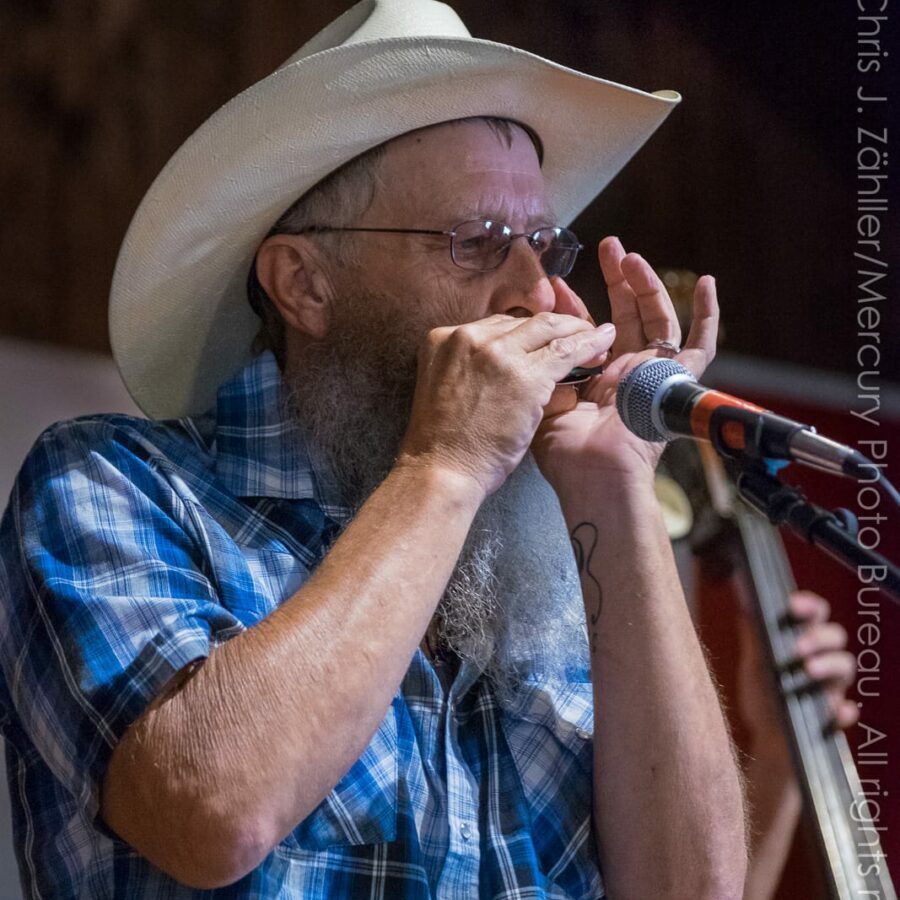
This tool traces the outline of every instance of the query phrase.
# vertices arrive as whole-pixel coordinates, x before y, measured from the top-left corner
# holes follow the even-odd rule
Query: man
[[[2,690],[21,873],[32,896],[190,897],[222,887],[221,896],[738,897],[746,869],[742,787],[718,701],[688,616],[652,487],[658,448],[631,437],[611,405],[616,383],[640,358],[672,353],[699,375],[713,355],[718,314],[714,281],[701,278],[685,350],[668,296],[646,262],[609,237],[598,250],[615,321],[595,327],[565,280],[579,245],[564,225],[662,120],[671,101],[579,76],[510,49],[473,41],[449,9],[433,2],[360,3],[316,38],[290,63],[224,109],[187,143],[148,195],[129,232],[117,270],[111,312],[116,357],[135,398],[160,422],[101,416],[53,427],[37,443],[18,480],[1,536],[7,590]],[[578,114],[607,117],[611,137],[585,175],[588,140],[552,130]],[[234,299],[249,269],[250,294],[263,319],[259,356],[249,360],[249,320]],[[603,364],[604,372],[577,387],[558,385],[572,369]]]

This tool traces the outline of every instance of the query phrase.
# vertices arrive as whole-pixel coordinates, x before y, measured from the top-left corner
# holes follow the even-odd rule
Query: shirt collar
[[[330,515],[344,518],[350,511],[341,504],[338,490],[326,467],[315,459],[301,430],[286,412],[281,371],[272,353],[265,350],[218,390],[215,412],[215,465],[217,477],[238,497],[265,497],[294,500],[312,498]]]

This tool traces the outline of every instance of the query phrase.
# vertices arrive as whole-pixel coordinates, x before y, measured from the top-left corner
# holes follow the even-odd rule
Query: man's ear
[[[318,248],[304,235],[278,234],[264,240],[257,252],[256,261],[257,278],[288,326],[315,339],[321,339],[327,332],[333,295],[333,287],[324,267]]]

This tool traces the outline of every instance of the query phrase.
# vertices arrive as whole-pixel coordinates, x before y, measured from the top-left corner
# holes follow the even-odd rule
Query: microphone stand
[[[810,543],[819,547],[843,565],[855,571],[861,566],[874,567],[869,570],[872,575],[884,573],[884,578],[870,581],[900,604],[900,569],[880,554],[860,544],[856,536],[857,524],[854,516],[847,510],[830,511],[808,501],[800,489],[783,483],[767,471],[763,461],[744,458],[738,458],[737,491],[750,505],[762,513],[776,526],[786,525]]]

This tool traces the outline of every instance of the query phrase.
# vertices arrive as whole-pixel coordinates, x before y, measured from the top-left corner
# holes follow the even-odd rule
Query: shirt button
[[[468,823],[462,823],[460,827],[460,833],[464,841],[468,841],[472,835],[472,830]]]
[[[592,737],[592,733],[582,728],[576,728],[575,732],[576,736],[582,740],[588,740]]]

